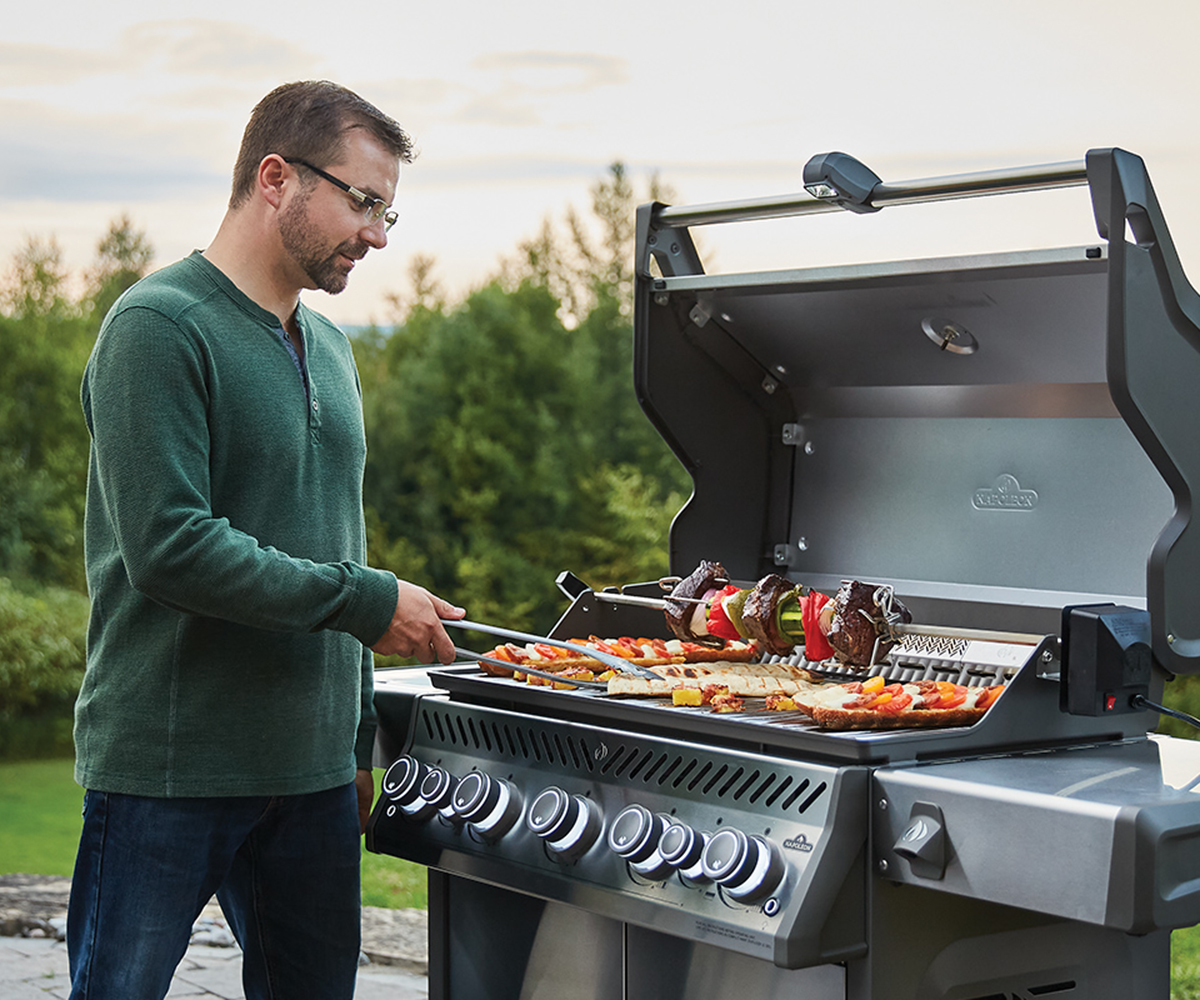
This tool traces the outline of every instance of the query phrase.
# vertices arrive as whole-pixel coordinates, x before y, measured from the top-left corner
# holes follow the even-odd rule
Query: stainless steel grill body
[[[1166,998],[1171,930],[1200,920],[1200,755],[1193,744],[1146,735],[1156,718],[1113,696],[1092,716],[1064,712],[1063,608],[1106,603],[1147,610],[1154,667],[1148,696],[1160,699],[1167,674],[1200,672],[1200,548],[1190,524],[1192,483],[1200,484],[1200,432],[1181,416],[1200,392],[1200,300],[1185,281],[1141,160],[1119,150],[1095,150],[1083,164],[877,187],[879,205],[1088,182],[1102,243],[1060,250],[733,275],[706,275],[687,227],[828,209],[808,198],[639,211],[634,380],[643,408],[692,476],[696,490],[671,527],[671,570],[686,574],[701,558],[717,558],[743,583],[775,571],[830,593],[847,577],[892,584],[921,624],[1035,634],[1041,641],[933,643],[894,655],[888,676],[1008,684],[1006,693],[976,726],[940,731],[829,733],[783,713],[731,715],[533,687],[484,676],[470,666],[380,675],[378,761],[391,767],[368,831],[368,846],[430,866],[431,996],[714,1000],[734,997],[983,1000],[1041,997]],[[577,593],[552,635],[661,635],[661,614]]]

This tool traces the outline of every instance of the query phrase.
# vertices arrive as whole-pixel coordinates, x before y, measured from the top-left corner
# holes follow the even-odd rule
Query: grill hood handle
[[[617,656],[610,655],[578,644],[468,620],[456,620],[440,619],[443,626],[484,633],[511,640],[528,643],[541,643],[560,648],[597,660],[606,666],[625,674],[631,674],[649,679],[658,680],[663,679],[649,669]]]

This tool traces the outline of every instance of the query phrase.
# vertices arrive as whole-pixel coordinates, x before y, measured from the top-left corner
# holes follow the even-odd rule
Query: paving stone
[[[398,969],[391,969],[377,966],[373,968],[368,966],[360,970],[357,981],[355,1000],[428,1000],[428,981],[427,976]]]
[[[415,910],[402,911],[365,907],[363,925],[363,951],[370,960],[360,967],[356,1000],[424,1000],[428,997],[426,912]],[[50,936],[39,938],[0,936],[0,1000],[67,1000],[70,989],[66,945]],[[176,973],[168,996],[174,1000],[197,997],[209,1000],[245,1000],[241,984],[241,951],[236,947],[221,947],[192,943]],[[70,880],[28,876],[0,876],[0,917],[11,914],[15,928],[28,930],[33,920],[51,921],[63,913]],[[224,936],[211,933],[225,925],[219,906],[213,901],[197,923],[197,940],[224,940]]]

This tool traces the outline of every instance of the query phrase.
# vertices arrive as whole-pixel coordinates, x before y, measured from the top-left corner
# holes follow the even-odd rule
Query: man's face
[[[363,206],[350,195],[319,176],[300,187],[279,214],[278,223],[282,247],[307,278],[302,287],[318,288],[334,295],[344,290],[355,262],[363,257],[370,248],[382,249],[387,243],[383,220],[368,225]],[[390,204],[394,196],[399,174],[398,161],[363,130],[355,129],[347,135],[344,154],[337,163],[324,168],[330,174],[371,196]]]

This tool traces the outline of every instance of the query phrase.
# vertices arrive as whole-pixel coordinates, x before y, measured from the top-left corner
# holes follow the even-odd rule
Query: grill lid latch
[[[908,860],[912,873],[917,877],[940,880],[944,877],[947,860],[947,844],[943,814],[940,808],[933,803],[917,801],[912,807],[908,824],[893,848],[896,853]]]

